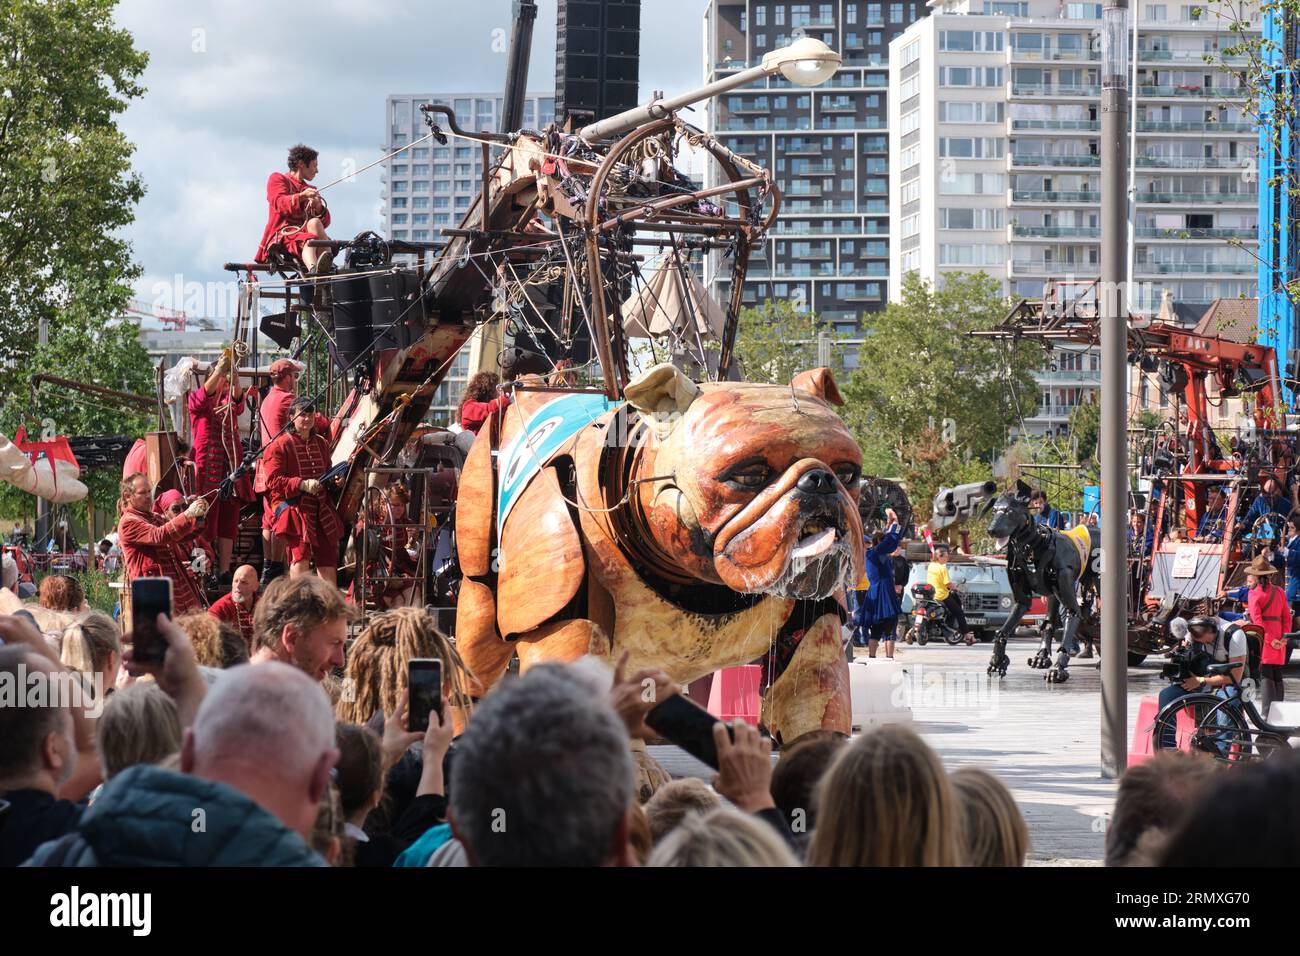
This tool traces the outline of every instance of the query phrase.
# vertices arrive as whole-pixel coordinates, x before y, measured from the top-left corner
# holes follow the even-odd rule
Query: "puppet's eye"
[[[738,487],[746,489],[757,489],[762,487],[771,479],[773,471],[770,466],[763,462],[756,462],[731,470],[726,476],[724,480]]]

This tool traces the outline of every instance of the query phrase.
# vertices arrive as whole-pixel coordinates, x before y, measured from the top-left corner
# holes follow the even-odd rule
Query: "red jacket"
[[[119,520],[119,546],[123,553],[128,582],[137,577],[171,577],[173,584],[173,617],[195,610],[202,610],[204,603],[189,567],[190,555],[185,552],[186,539],[195,531],[195,520],[183,513],[170,521],[155,513],[126,509]]]
[[[228,592],[209,607],[208,613],[217,619],[232,625],[238,629],[251,651],[253,647],[253,617],[258,595],[254,593],[253,600],[253,607],[246,610],[234,602],[232,594]]]
[[[264,482],[269,492],[274,516],[273,531],[290,539],[309,543],[316,554],[324,554],[337,544],[343,533],[343,523],[325,493],[313,496],[302,493],[300,487],[303,479],[318,478],[331,467],[329,442],[316,431],[307,439],[287,431],[270,445],[265,456]],[[336,558],[330,557],[331,567]]]
[[[285,173],[273,172],[267,182],[268,220],[254,262],[266,262],[267,250],[278,238],[291,240],[287,243],[295,253],[299,251],[292,240],[299,238],[300,231],[307,219],[299,193],[311,185]],[[320,215],[321,221],[327,228],[330,224],[329,209],[323,209]]]
[[[508,394],[503,394],[488,402],[466,401],[461,410],[461,427],[477,434],[487,420],[496,410],[506,408],[510,403],[510,398]]]
[[[1266,592],[1262,587],[1252,587],[1248,593],[1247,611],[1250,622],[1261,626],[1264,632],[1261,653],[1261,664],[1285,664],[1286,652],[1284,634],[1291,630],[1291,616],[1283,587],[1270,584]],[[1273,640],[1282,640],[1282,648],[1276,648],[1270,645]]]

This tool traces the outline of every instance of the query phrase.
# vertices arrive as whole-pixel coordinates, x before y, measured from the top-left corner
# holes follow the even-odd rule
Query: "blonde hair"
[[[643,806],[652,841],[657,844],[689,814],[704,814],[722,806],[721,798],[703,781],[697,778],[684,778],[671,781],[659,789]]]
[[[651,855],[646,865],[652,867],[796,867],[799,863],[783,838],[767,823],[728,807],[721,807],[706,814],[691,813],[686,815],[675,829],[660,842]]]
[[[102,612],[92,611],[81,616],[63,630],[60,659],[64,667],[87,674],[103,673],[107,667],[111,654],[121,655],[121,631],[112,618]]]
[[[980,867],[1006,867],[1023,866],[1030,842],[1026,824],[1010,791],[996,776],[978,767],[963,767],[952,773],[951,780],[961,813],[965,865]]]
[[[97,725],[95,746],[106,780],[132,766],[157,763],[180,751],[183,736],[175,702],[155,682],[138,682],[112,695]]]
[[[469,690],[473,676],[450,641],[436,626],[432,617],[419,608],[398,608],[373,617],[351,647],[346,669],[348,693],[337,703],[336,716],[343,722],[365,724],[378,710],[390,716],[396,707],[398,698],[407,685],[407,664],[410,659],[434,657],[443,661],[443,687],[449,688],[448,705],[467,709],[470,705]]]
[[[345,867],[353,865],[348,845],[352,842],[345,838],[345,819],[342,812],[340,798],[337,786],[331,781],[321,799],[309,840],[310,846],[333,867]]]
[[[193,646],[198,664],[219,669],[225,669],[248,661],[247,646],[238,630],[205,611],[193,611],[175,619],[175,624],[186,632]]]
[[[960,834],[955,795],[939,758],[913,730],[901,724],[885,724],[855,739],[840,753],[817,787],[817,819],[806,861],[812,866],[955,866],[961,863]]]

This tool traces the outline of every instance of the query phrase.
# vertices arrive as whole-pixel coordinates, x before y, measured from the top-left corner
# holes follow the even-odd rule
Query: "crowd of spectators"
[[[623,866],[1020,866],[1031,852],[1027,828],[1013,797],[995,774],[974,766],[948,771],[933,750],[907,725],[885,724],[849,740],[833,733],[814,733],[772,755],[772,742],[747,723],[715,728],[719,767],[713,780],[673,780],[640,804],[633,744],[650,734],[643,718],[653,703],[680,690],[659,671],[624,674],[593,658],[536,665],[474,702],[473,681],[448,640],[420,610],[400,609],[374,617],[344,657],[351,606],[318,575],[276,580],[258,602],[252,655],[235,628],[202,614],[157,622],[168,646],[161,664],[136,663],[129,642],[105,614],[85,614],[53,641],[20,615],[0,616],[0,682],[34,674],[83,688],[85,697],[49,697],[42,706],[0,708],[0,865]],[[1268,823],[1300,790],[1300,758],[1229,772],[1183,754],[1163,754],[1131,770],[1123,780],[1105,842],[1108,864],[1193,864],[1223,862],[1225,818],[1270,828],[1229,842],[1236,863],[1294,862],[1300,850],[1295,833]],[[408,731],[407,661],[434,656],[444,660],[443,705],[423,732]],[[1227,806],[1256,808],[1246,816],[1221,812]]]

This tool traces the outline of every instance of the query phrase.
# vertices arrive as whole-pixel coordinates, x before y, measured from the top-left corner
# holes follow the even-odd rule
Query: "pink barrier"
[[[1130,767],[1149,759],[1154,755],[1154,723],[1159,711],[1158,696],[1148,695],[1141,698],[1133,739],[1129,752],[1127,765]],[[1195,726],[1190,710],[1184,709],[1178,712],[1176,723],[1176,738],[1179,743],[1190,738],[1195,731]]]
[[[741,665],[720,670],[714,675],[707,710],[713,715],[724,721],[743,720],[757,727],[760,711],[760,685],[762,668],[757,665]]]

